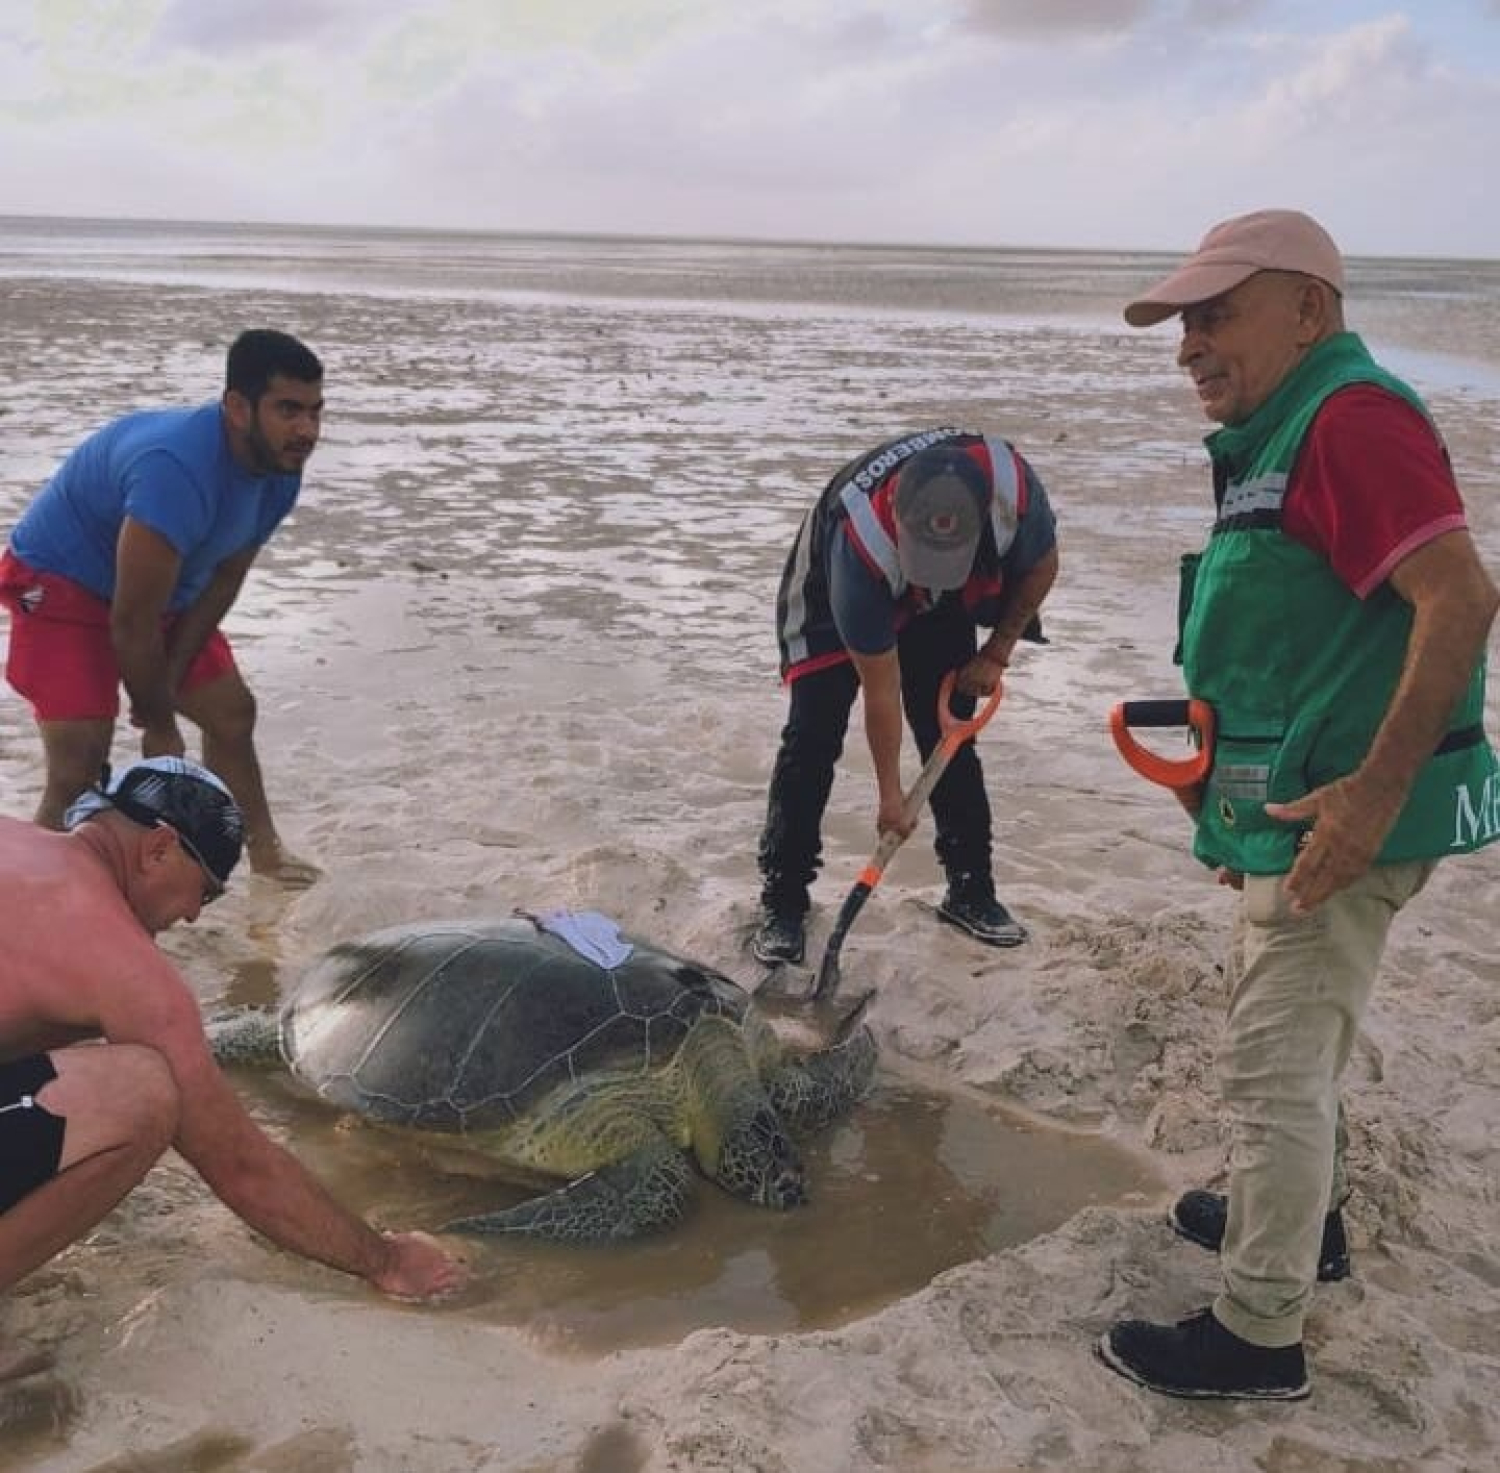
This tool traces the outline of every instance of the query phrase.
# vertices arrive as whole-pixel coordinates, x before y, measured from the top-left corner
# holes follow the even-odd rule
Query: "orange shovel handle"
[[[956,682],[956,671],[946,675],[939,691],[938,712],[941,735],[911,790],[903,797],[903,812],[909,825],[914,825],[928,797],[956,752],[979,732],[997,710],[1003,692],[999,682],[983,706],[969,719],[960,719],[950,707]],[[889,830],[881,835],[874,853],[864,867],[836,919],[811,993],[815,1001],[827,1001],[835,995],[840,984],[839,954],[846,934],[871,892],[879,885],[885,870],[906,837],[898,830]]]
[[[955,688],[957,671],[950,671],[945,677],[940,687],[938,704],[941,735],[939,746],[951,757],[966,741],[977,735],[993,716],[999,705],[1003,694],[1003,682],[998,681],[983,705],[976,710],[973,716],[966,719],[958,717],[952,710],[952,700]]]
[[[1176,700],[1129,701],[1116,704],[1110,714],[1111,735],[1121,756],[1132,769],[1150,781],[1175,790],[1191,788],[1203,782],[1210,772],[1213,762],[1215,727],[1213,709],[1208,703],[1198,699]],[[1168,759],[1142,746],[1130,732],[1132,727],[1189,727],[1195,735],[1197,750],[1190,758]]]
[[[941,737],[911,789],[903,797],[903,811],[908,824],[915,825],[931,792],[955,754],[987,724],[1000,704],[1003,688],[999,682],[984,704],[969,718],[960,718],[952,711],[952,704],[957,672],[953,670],[945,676],[939,690],[938,711]],[[882,836],[874,854],[861,873],[859,882],[874,886],[905,837],[893,829]]]

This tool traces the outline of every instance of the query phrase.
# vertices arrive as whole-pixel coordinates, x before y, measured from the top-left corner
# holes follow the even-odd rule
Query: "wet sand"
[[[1350,1074],[1355,1278],[1318,1291],[1309,1327],[1314,1399],[1274,1410],[1191,1406],[1138,1393],[1093,1362],[1089,1344],[1116,1316],[1191,1312],[1213,1293],[1214,1260],[1171,1236],[1161,1214],[1176,1189],[1214,1180],[1224,1153],[1212,1069],[1229,901],[1191,861],[1176,804],[1128,774],[1110,747],[1104,718],[1117,698],[1172,694],[1173,568],[1207,523],[1198,413],[1171,363],[1171,336],[1108,326],[1111,297],[1082,285],[968,314],[912,287],[890,296],[853,254],[796,303],[719,279],[652,302],[547,277],[488,295],[392,288],[378,297],[317,276],[299,290],[35,277],[2,280],[12,384],[0,423],[0,508],[7,522],[84,426],[141,403],[210,397],[227,336],[258,320],[303,333],[328,363],[329,422],[296,517],[266,552],[228,626],[262,705],[262,752],[284,837],[329,872],[302,894],[247,877],[197,925],[164,939],[208,1006],[272,999],[326,943],[400,920],[585,906],[750,983],[755,844],[781,718],[770,610],[781,560],[804,508],[833,467],[870,442],[910,426],[958,419],[1014,438],[1045,479],[1060,515],[1064,573],[1045,613],[1050,645],[1024,652],[982,748],[997,811],[1000,892],[1034,932],[1018,952],[987,953],[932,918],[941,883],[925,829],[904,848],[843,947],[850,984],[880,989],[871,1019],[890,1066],[870,1107],[818,1143],[813,1183],[827,1198],[804,1217],[767,1218],[705,1189],[683,1233],[620,1258],[483,1250],[476,1289],[445,1310],[402,1308],[256,1241],[171,1156],[100,1230],[0,1301],[0,1331],[52,1349],[58,1369],[0,1392],[0,1459],[28,1468],[853,1470],[1483,1468],[1500,1456],[1500,1263],[1494,1252],[1497,854],[1449,864],[1400,920]],[[1500,365],[1443,336],[1418,304],[1382,296],[1373,317],[1447,432],[1482,550],[1500,567]],[[257,1114],[383,1222],[428,1222],[490,1190],[333,1120],[266,1081],[244,1081]],[[814,954],[871,844],[868,765],[856,736],[834,794],[811,937]],[[0,695],[3,811],[30,812],[39,756],[24,707]],[[1051,1172],[1062,1195],[1033,1217],[1027,1199]]]

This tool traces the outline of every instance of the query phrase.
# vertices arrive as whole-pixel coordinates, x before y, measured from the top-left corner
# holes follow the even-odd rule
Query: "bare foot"
[[[276,840],[268,844],[248,846],[248,855],[251,868],[254,873],[272,880],[288,888],[307,888],[321,878],[323,872],[319,867],[288,852]]]
[[[0,1343],[0,1382],[19,1379],[50,1368],[54,1362],[54,1358],[50,1352],[29,1345],[22,1341]]]

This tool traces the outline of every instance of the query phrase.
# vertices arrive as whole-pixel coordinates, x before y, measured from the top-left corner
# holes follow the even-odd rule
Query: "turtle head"
[[[727,1191],[758,1204],[780,1210],[805,1204],[807,1200],[801,1157],[774,1110],[763,1101],[741,1114],[724,1134],[712,1175]]]

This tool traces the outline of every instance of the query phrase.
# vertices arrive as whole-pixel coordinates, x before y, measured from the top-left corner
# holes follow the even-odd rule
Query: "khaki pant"
[[[1219,1082],[1232,1122],[1228,1223],[1221,1254],[1224,1286],[1213,1313],[1230,1331],[1259,1346],[1278,1347],[1300,1342],[1305,1311],[1315,1282],[1324,1215],[1345,1197],[1338,1084],[1368,1002],[1391,922],[1401,907],[1426,884],[1435,864],[1426,861],[1377,866],[1304,917],[1290,913],[1282,877],[1246,877],[1234,929],[1227,972],[1229,1009],[1218,1055]]]

